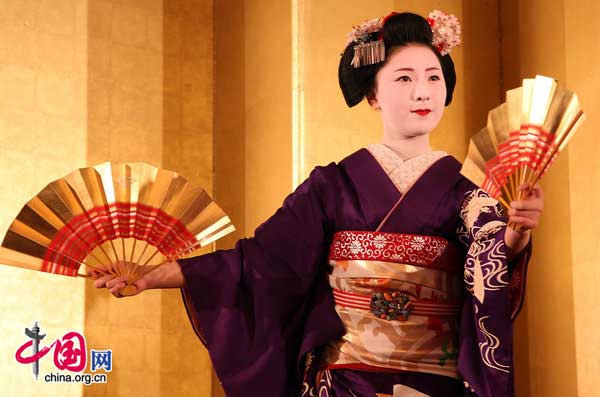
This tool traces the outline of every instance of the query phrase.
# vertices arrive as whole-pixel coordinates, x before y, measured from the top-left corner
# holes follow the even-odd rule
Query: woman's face
[[[414,44],[398,48],[392,51],[385,64],[379,70],[375,79],[375,89],[368,99],[372,107],[381,111],[385,134],[392,134],[397,138],[409,138],[427,134],[437,126],[443,114],[446,96],[446,87],[442,70],[438,59],[431,49],[423,45]]]

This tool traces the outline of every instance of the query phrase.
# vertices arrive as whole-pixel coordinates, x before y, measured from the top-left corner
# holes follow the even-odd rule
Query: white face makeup
[[[380,110],[384,127],[384,133],[391,138],[400,139],[410,138],[427,134],[433,130],[439,122],[443,113],[446,96],[446,87],[442,70],[438,59],[430,48],[420,45],[411,45],[394,50],[388,57],[385,64],[381,67],[376,76],[374,97],[368,99],[373,108]]]

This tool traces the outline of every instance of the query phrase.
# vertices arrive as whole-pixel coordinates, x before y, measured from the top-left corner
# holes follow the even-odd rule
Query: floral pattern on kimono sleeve
[[[486,396],[509,396],[513,395],[512,376],[512,326],[510,316],[509,278],[508,263],[504,238],[506,227],[506,220],[499,202],[477,187],[466,192],[460,210],[461,224],[457,231],[458,237],[467,249],[464,267],[464,281],[466,290],[471,294],[466,297],[461,320],[461,344],[459,348],[459,370],[470,388],[474,389],[477,395]]]
[[[506,226],[502,209],[498,201],[481,189],[475,189],[467,194],[462,204],[460,213],[462,224],[458,231],[458,237],[468,250],[464,271],[464,280],[468,291],[482,304],[485,302],[486,292],[499,290],[505,288],[509,285],[508,276],[508,268],[506,258],[506,247],[504,243],[504,233]]]
[[[460,214],[462,222],[457,232],[459,241],[469,250],[470,261],[479,254],[481,250],[492,249],[493,257],[497,259],[488,265],[491,271],[484,274],[480,271],[479,261],[471,264],[474,266],[465,266],[465,281],[470,292],[477,292],[476,297],[484,295],[483,284],[489,288],[496,289],[505,284],[497,278],[506,273],[498,267],[497,256],[501,242],[496,240],[494,247],[486,246],[481,244],[485,237],[497,232],[500,227],[506,227],[506,218],[503,208],[497,200],[491,197],[481,189],[475,189],[467,193],[462,204]],[[519,312],[524,301],[527,267],[532,251],[532,244],[531,240],[518,256],[511,261],[507,263],[509,294],[511,309],[511,320],[515,318]],[[482,279],[485,283],[481,283]]]

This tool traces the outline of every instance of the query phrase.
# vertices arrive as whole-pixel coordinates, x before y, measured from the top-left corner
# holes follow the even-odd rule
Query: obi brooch
[[[406,294],[398,291],[390,290],[391,291],[377,292],[372,295],[370,307],[371,312],[376,316],[382,319],[389,320],[393,320],[406,321],[412,309],[412,305],[409,296]]]

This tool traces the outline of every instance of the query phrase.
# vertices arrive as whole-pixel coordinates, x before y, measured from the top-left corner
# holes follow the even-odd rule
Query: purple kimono
[[[344,335],[345,330],[334,308],[334,298],[327,280],[329,247],[334,233],[341,230],[374,231],[401,195],[369,150],[361,149],[340,162],[316,168],[307,180],[288,196],[280,209],[257,229],[253,238],[240,240],[235,248],[179,261],[185,279],[184,300],[191,321],[198,336],[206,346],[217,374],[228,396],[301,396],[304,355]],[[469,394],[474,390],[477,396],[513,396],[512,321],[522,302],[526,265],[530,255],[531,245],[509,266],[506,259],[504,240],[506,220],[496,202],[459,173],[461,164],[451,156],[445,156],[431,165],[407,192],[401,203],[391,214],[381,231],[442,237],[463,249],[466,287],[460,325],[458,368],[467,388],[455,379],[428,374],[413,373],[383,374],[341,370],[336,375],[339,382],[373,383],[376,392],[391,394],[394,383],[403,382],[432,396],[458,395],[456,383]]]

